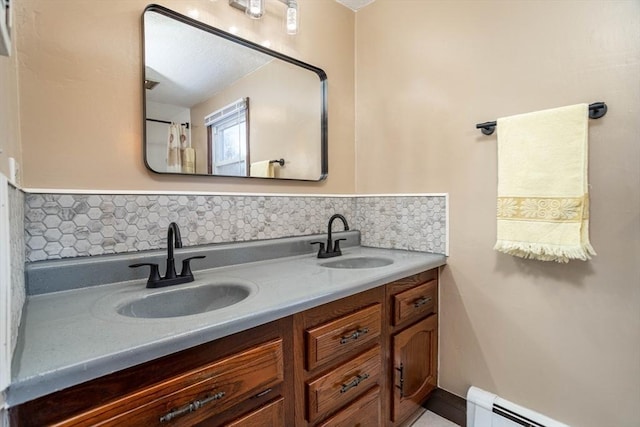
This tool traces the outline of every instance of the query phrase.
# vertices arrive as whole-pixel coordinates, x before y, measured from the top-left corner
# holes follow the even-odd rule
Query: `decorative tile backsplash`
[[[357,197],[356,222],[361,233],[361,244],[365,246],[400,249],[436,253],[446,253],[446,225],[447,215],[446,198],[442,196],[386,196],[382,197]]]
[[[161,248],[165,246],[166,228],[170,222],[177,222],[181,228],[183,244],[187,246],[222,242],[241,241],[313,234],[326,232],[328,218],[334,213],[342,213],[349,221],[350,227],[361,231],[364,245],[445,253],[446,230],[446,198],[442,196],[326,197],[303,196],[239,195],[139,195],[37,194],[26,194],[25,207],[25,232],[27,261],[118,253]]]

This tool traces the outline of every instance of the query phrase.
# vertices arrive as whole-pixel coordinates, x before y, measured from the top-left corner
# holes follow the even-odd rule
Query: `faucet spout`
[[[328,228],[326,248],[324,242],[311,242],[311,244],[319,244],[319,248],[317,256],[319,258],[328,258],[342,255],[339,242],[347,239],[344,238],[336,239],[335,244],[332,239],[332,228],[334,220],[339,219],[341,220],[344,226],[344,231],[348,231],[349,227],[346,219],[343,215],[339,214],[334,214],[329,218]]]
[[[180,231],[178,226],[175,222],[169,224],[167,235],[167,257],[166,272],[165,277],[170,279],[176,277],[174,254],[174,248],[182,248],[182,243]]]
[[[349,227],[346,219],[343,215],[339,214],[335,214],[330,217],[328,225],[327,251],[331,251],[332,245],[333,245],[332,236],[332,225],[334,221],[334,220],[339,219],[342,221],[344,227],[344,231],[348,231]]]

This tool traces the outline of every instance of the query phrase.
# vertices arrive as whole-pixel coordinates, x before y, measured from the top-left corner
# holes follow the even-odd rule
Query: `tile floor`
[[[422,416],[413,423],[411,427],[459,427],[458,425],[430,411],[426,411]]]

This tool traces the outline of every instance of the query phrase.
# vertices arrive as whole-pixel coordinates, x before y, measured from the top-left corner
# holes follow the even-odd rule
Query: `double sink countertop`
[[[245,330],[442,265],[447,262],[444,255],[388,249],[360,247],[358,232],[335,233],[337,237],[347,237],[341,258],[319,259],[310,251],[309,241],[327,238],[320,235],[243,244],[218,245],[212,248],[202,247],[176,251],[176,262],[195,254],[206,254],[210,260],[206,269],[195,271],[199,264],[194,262],[194,282],[156,289],[146,289],[146,279],[137,279],[86,287],[70,284],[71,289],[29,296],[26,303],[14,363],[12,382],[8,391],[8,404],[13,406],[89,380]],[[230,306],[194,315],[150,319],[128,317],[117,313],[117,308],[127,301],[150,294],[174,291],[178,288],[196,287],[209,283],[241,283],[253,291],[247,298]],[[141,260],[140,253],[109,257],[110,264],[97,268],[94,259],[83,266],[67,262],[58,263],[53,272],[44,267],[33,281],[59,280],[65,277],[65,271],[89,271],[105,277],[100,268],[135,274],[125,265]],[[393,260],[391,264],[373,268],[331,268],[320,265],[335,260],[355,257],[378,257]],[[83,282],[81,277],[69,277],[68,283]],[[216,265],[213,260],[227,258],[221,262],[230,265]],[[156,251],[153,256],[158,259],[162,254]],[[243,256],[228,255],[235,251]],[[302,249],[306,254],[294,254]],[[253,252],[261,256],[247,256]]]

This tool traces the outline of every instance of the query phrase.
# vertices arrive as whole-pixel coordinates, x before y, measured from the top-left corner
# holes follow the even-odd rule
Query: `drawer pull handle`
[[[269,388],[255,395],[254,398],[259,398],[266,395],[272,391],[272,388]]]
[[[413,304],[415,308],[418,308],[422,306],[431,302],[432,301],[432,297],[425,297],[423,296],[415,300]]]
[[[345,344],[349,342],[351,340],[356,340],[361,336],[366,334],[370,331],[369,330],[368,328],[361,328],[363,329],[358,329],[349,335],[342,336],[340,342],[340,344]]]
[[[369,374],[365,373],[357,376],[351,381],[348,383],[344,384],[343,383],[341,388],[340,393],[344,393],[351,389],[352,388],[357,386],[363,381],[369,378]]]
[[[220,392],[200,400],[194,401],[180,408],[170,412],[160,417],[160,423],[168,422],[176,418],[189,413],[194,412],[199,409],[203,406],[213,401],[219,400],[225,396],[225,392]]]

